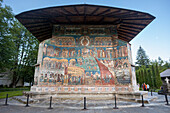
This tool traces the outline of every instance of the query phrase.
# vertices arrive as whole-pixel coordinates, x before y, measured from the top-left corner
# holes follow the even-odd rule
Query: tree
[[[14,44],[13,39],[9,34],[10,34],[10,30],[12,29],[12,23],[14,19],[14,17],[12,13],[12,9],[8,6],[4,5],[6,6],[2,7],[2,0],[0,0],[0,72],[6,71],[8,69],[6,68],[11,68],[11,65],[13,61],[14,48]]]
[[[158,62],[160,68],[164,62],[161,58],[162,57],[158,57]]]
[[[154,87],[155,87],[156,79],[155,74],[155,70],[154,65],[151,66],[152,74],[153,86]]]
[[[34,36],[27,30],[16,20],[15,20],[13,24],[13,29],[11,30],[11,34],[14,39],[13,39],[15,43],[15,53],[14,57],[15,59],[13,65],[13,74],[12,78],[13,82],[12,86],[15,87],[18,82],[21,78],[25,80],[26,79],[30,79],[26,81],[32,82],[33,77],[34,73],[34,68],[32,67],[35,63],[36,65],[36,61],[38,49],[38,42]]]
[[[162,86],[162,81],[160,75],[158,65],[158,63],[155,64],[155,68],[156,80],[156,87],[159,88],[160,88],[161,84]]]
[[[8,6],[2,7],[2,0],[0,0],[0,48],[0,72],[8,70],[10,70],[12,74],[10,76],[12,80],[12,85],[14,88],[20,79],[24,79],[26,81],[31,82],[33,81],[34,69],[33,65],[36,64],[37,55],[38,51],[38,43],[39,43],[37,39],[23,26],[15,19],[13,13],[12,14],[12,9]]]
[[[148,68],[144,67],[144,72],[145,80],[144,80],[147,85],[148,83],[148,74],[147,69]]]
[[[137,62],[135,63],[139,66],[143,66],[142,65],[148,66],[149,64],[149,59],[144,50],[144,49],[140,46],[137,52],[137,57],[136,58]]]
[[[154,87],[153,86],[152,73],[150,68],[147,69],[148,74],[147,78],[148,76],[148,83],[150,87]]]

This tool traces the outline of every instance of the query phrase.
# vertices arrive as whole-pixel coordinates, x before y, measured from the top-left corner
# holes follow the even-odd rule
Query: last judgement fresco
[[[39,69],[39,75],[35,77],[35,85],[39,84],[43,86],[49,85],[47,86],[76,85],[94,85],[99,86],[104,85],[108,86],[118,84],[122,85],[131,83],[131,74],[130,67],[131,67],[129,58],[130,48],[128,43],[117,38],[116,32],[113,33],[116,33],[109,36],[103,35],[90,35],[78,35],[76,34],[59,36],[55,35],[50,39],[48,39],[43,42],[43,54],[41,66],[41,69]]]

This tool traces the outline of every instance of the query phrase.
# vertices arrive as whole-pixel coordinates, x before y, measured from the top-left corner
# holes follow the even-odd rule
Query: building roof
[[[83,4],[79,4],[81,5],[71,5],[61,6],[51,7],[33,10],[24,12],[19,14],[15,16],[35,37],[40,41],[47,39],[52,37],[52,29],[53,25],[61,24],[78,25],[76,24],[82,25],[80,24],[89,25],[118,25],[118,30],[117,28],[118,34],[118,38],[128,42],[130,41],[138,34],[151,22],[155,19],[155,17],[147,13],[132,10],[119,8],[105,6],[93,5]]]
[[[170,77],[170,69],[167,69],[159,74],[161,75],[159,76],[164,77]]]

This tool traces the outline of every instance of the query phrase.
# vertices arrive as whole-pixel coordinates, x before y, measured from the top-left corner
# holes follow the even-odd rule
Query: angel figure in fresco
[[[78,50],[78,57],[82,56],[81,55],[80,50]]]
[[[57,77],[57,82],[60,82],[61,81],[60,76],[60,74],[58,74]]]
[[[37,85],[38,83],[38,77],[37,75],[34,79],[34,85]],[[41,79],[40,77],[40,82],[44,81],[43,80],[43,78]]]
[[[43,50],[44,55],[47,55],[47,51],[46,53],[47,49],[47,44],[45,44]]]
[[[119,47],[119,52],[118,50],[119,54],[118,52],[119,55],[117,56],[122,57],[122,47]]]
[[[123,53],[124,57],[128,56],[127,46],[123,46]]]
[[[40,78],[40,82],[43,82],[43,74],[41,74]]]
[[[45,75],[44,80],[44,82],[48,82],[48,78],[46,73]]]
[[[98,48],[97,53],[98,58],[100,58],[100,50]]]
[[[91,71],[91,76],[93,79],[93,73]]]
[[[54,51],[53,46],[48,46],[47,49],[47,54],[48,56],[52,56],[53,58],[54,54]]]
[[[67,58],[68,56],[68,50],[67,49],[63,49],[62,52],[62,56],[63,58]]]
[[[81,66],[83,63],[82,64],[82,59],[80,57],[78,60],[78,64]]]
[[[52,83],[53,81],[53,73],[51,73],[49,79],[49,83]]]
[[[61,50],[60,48],[55,48],[54,53],[55,58],[56,57],[60,57],[59,52],[60,54]]]

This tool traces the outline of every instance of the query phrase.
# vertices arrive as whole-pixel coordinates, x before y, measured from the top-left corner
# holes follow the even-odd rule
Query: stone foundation
[[[141,95],[143,95],[145,99],[146,97],[147,99],[148,93],[147,91],[130,92],[115,92],[117,91],[111,92],[83,92],[85,93],[76,92],[72,93],[74,92],[58,92],[60,93],[54,92],[37,92],[27,91],[23,93],[25,94],[23,95],[25,95],[29,94],[31,98],[36,99],[45,99],[50,97],[51,96],[52,96],[54,100],[55,98],[59,99],[57,98],[64,99],[79,100],[83,98],[83,97],[87,97],[90,100],[111,100],[115,98],[115,94],[117,97],[117,98],[125,101],[135,101],[139,99],[141,99]]]

